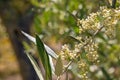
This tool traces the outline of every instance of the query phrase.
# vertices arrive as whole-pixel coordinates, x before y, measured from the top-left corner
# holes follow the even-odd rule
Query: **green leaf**
[[[39,54],[39,56],[41,60],[45,70],[45,74],[46,78],[45,80],[52,80],[52,73],[49,61],[49,58],[47,53],[44,47],[44,44],[43,43],[40,39],[38,35],[36,35],[36,41],[37,47]]]
[[[55,69],[55,73],[58,77],[59,76],[62,74],[63,70],[63,65],[61,57],[59,56],[56,63]]]
[[[49,54],[48,57],[49,55],[49,60],[52,72],[53,76],[55,74],[55,70],[54,65],[52,59],[52,58]]]
[[[54,58],[57,59],[58,55],[49,47],[48,47],[45,43],[44,46],[48,54]],[[23,31],[20,32],[25,36],[31,41],[35,44],[36,44],[36,42],[35,38],[28,34]]]
[[[32,55],[29,54],[31,53],[27,53],[27,56],[32,64],[40,80],[44,80],[43,76],[42,75],[41,71],[37,63],[32,56]]]

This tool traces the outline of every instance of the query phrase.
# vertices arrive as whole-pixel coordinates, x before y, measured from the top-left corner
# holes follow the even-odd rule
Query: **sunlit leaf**
[[[45,44],[44,45],[44,46],[48,54],[54,58],[57,59],[58,56],[57,55],[52,49]]]
[[[52,58],[49,54],[49,60],[52,71],[52,74],[55,74],[55,70],[54,65],[52,59]]]

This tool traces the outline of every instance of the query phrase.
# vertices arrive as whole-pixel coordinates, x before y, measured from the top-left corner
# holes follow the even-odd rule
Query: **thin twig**
[[[92,38],[93,40],[95,36],[101,31],[104,26],[102,26],[93,34]],[[81,47],[83,50],[84,46],[85,46],[89,44],[91,42],[87,41],[89,42],[85,42],[87,43],[85,44]]]
[[[66,72],[67,72],[69,66],[72,64],[73,60],[73,58],[67,65],[63,71],[61,75],[62,75]],[[59,80],[60,80],[60,76],[56,79]]]
[[[73,58],[67,65],[63,71],[63,73],[62,74],[66,72],[69,66],[72,64],[73,60]]]
[[[77,22],[78,18],[69,11],[67,9],[67,11]]]
[[[99,29],[93,34],[92,38],[94,38],[98,33],[99,32],[101,31],[104,26],[101,26],[100,29]]]

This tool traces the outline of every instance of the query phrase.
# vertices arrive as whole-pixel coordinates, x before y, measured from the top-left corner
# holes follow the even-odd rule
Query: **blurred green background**
[[[67,42],[70,41],[67,37],[68,36],[74,36],[79,35],[79,28],[78,28],[76,20],[77,18],[82,19],[87,17],[90,13],[95,12],[99,10],[100,6],[106,6],[110,7],[112,4],[112,0],[0,0],[0,80],[27,80],[21,71],[22,71],[18,58],[17,51],[19,52],[19,49],[13,47],[16,47],[16,44],[12,43],[14,42],[15,33],[14,30],[22,30],[34,36],[36,32],[37,33],[40,34],[41,39],[55,51],[56,51],[58,54],[60,50],[62,45]],[[99,44],[99,50],[102,55],[100,55],[100,65],[98,66],[101,66],[104,73],[103,73],[99,71],[91,71],[90,77],[91,79],[89,80],[120,80],[120,44],[117,44],[109,43],[110,41],[109,39],[105,40]],[[116,6],[119,6],[120,2],[119,0],[117,0]],[[33,80],[37,80],[35,79],[30,79]],[[37,49],[32,49],[35,50]],[[16,57],[17,54],[17,59]],[[106,78],[109,77],[111,78]]]

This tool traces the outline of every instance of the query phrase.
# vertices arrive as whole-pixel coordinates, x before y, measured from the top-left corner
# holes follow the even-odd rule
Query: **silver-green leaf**
[[[45,44],[44,45],[44,46],[48,54],[54,58],[57,59],[58,55],[49,47]],[[28,34],[23,31],[20,32],[25,36],[31,41],[36,44],[36,42],[35,38]]]
[[[34,59],[30,53],[26,53],[27,55],[27,56],[32,64],[40,80],[44,80],[43,76],[42,75],[41,71],[37,63]]]

